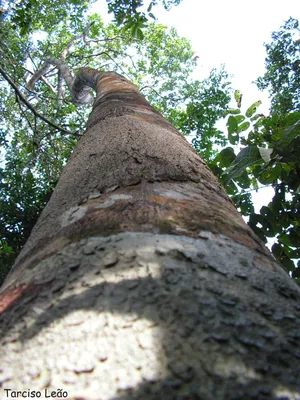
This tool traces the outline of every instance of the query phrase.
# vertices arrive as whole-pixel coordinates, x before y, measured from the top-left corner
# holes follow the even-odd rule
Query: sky
[[[175,27],[179,34],[187,38],[191,41],[195,54],[199,56],[195,78],[201,79],[207,77],[211,69],[224,64],[228,73],[234,75],[231,79],[234,89],[239,89],[243,94],[244,107],[248,108],[253,102],[260,99],[263,103],[260,108],[261,112],[267,112],[269,108],[268,94],[260,92],[252,82],[265,72],[265,54],[264,42],[271,42],[271,32],[278,30],[283,23],[291,16],[300,19],[300,0],[252,0],[248,2],[237,0],[211,0],[207,1],[195,0],[182,0],[178,6],[173,6],[170,11],[165,11],[162,6],[156,6],[151,10],[157,18],[157,22],[169,26]],[[94,9],[98,11],[103,19],[107,18],[107,9],[106,0],[98,0]],[[146,8],[151,0],[144,0]]]
[[[257,90],[256,85],[252,83],[258,77],[264,74],[265,68],[265,54],[264,42],[271,42],[271,32],[278,30],[283,23],[291,16],[300,19],[300,0],[271,1],[267,0],[252,0],[248,2],[237,0],[211,0],[207,1],[195,0],[182,0],[181,4],[167,12],[160,10],[154,13],[158,18],[158,22],[176,27],[179,34],[191,40],[194,50],[199,57],[198,62],[199,75],[207,76],[211,69],[224,63],[228,73],[232,74],[233,87],[240,90],[243,94],[243,101],[246,108],[260,98],[263,102],[260,110],[265,113],[269,107],[268,95]]]
[[[253,0],[249,2],[238,0],[211,0],[207,1],[195,0],[183,0],[178,6],[173,6],[170,11],[165,11],[162,6],[153,7],[152,11],[157,18],[157,22],[169,26],[175,27],[180,35],[189,39],[198,58],[198,64],[194,77],[200,80],[207,77],[212,68],[217,68],[224,64],[226,70],[231,76],[232,88],[240,90],[243,95],[242,112],[246,110],[254,101],[261,100],[262,104],[259,109],[260,113],[268,114],[269,106],[268,92],[259,92],[253,81],[265,73],[265,60],[266,54],[264,44],[271,42],[271,33],[278,30],[289,17],[300,19],[300,0]],[[252,193],[256,212],[260,211],[261,205],[267,205],[273,195],[273,189],[266,188]],[[98,0],[93,9],[98,12],[107,23],[112,18],[107,16],[107,9],[106,0]],[[144,0],[146,8],[151,0]],[[236,103],[231,104],[235,107]]]

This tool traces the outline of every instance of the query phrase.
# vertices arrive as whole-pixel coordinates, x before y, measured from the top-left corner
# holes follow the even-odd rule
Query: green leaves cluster
[[[178,114],[176,119],[172,122],[180,131],[187,135],[193,134],[192,144],[199,154],[209,163],[218,153],[217,146],[225,146],[227,141],[223,131],[217,128],[216,124],[223,116],[225,111],[228,107],[231,91],[228,73],[222,67],[219,71],[215,69],[212,70],[208,78],[201,82],[195,82],[188,87],[188,91],[193,99],[193,101],[188,101],[189,97],[187,97],[185,111]]]
[[[115,17],[115,20],[118,25],[122,25],[126,30],[130,30],[133,37],[140,39],[143,39],[144,37],[143,29],[149,24],[149,16],[152,21],[156,19],[152,12],[152,8],[159,3],[163,3],[162,4],[167,11],[172,5],[178,5],[182,0],[150,0],[150,1],[146,9],[145,9],[143,0],[105,0],[107,1],[109,13],[113,13]]]
[[[290,18],[278,31],[272,33],[272,42],[265,45],[267,53],[266,64],[266,72],[263,77],[258,78],[256,83],[260,89],[269,89],[271,100],[271,114],[267,117],[258,112],[260,101],[254,102],[243,115],[240,110],[243,95],[239,91],[235,91],[235,98],[238,108],[227,110],[227,138],[232,147],[224,148],[212,162],[210,166],[223,183],[241,213],[249,219],[248,223],[257,235],[266,243],[268,238],[273,240],[272,251],[275,258],[282,263],[293,278],[300,283],[300,220],[299,216],[300,198],[300,82],[299,56],[300,52],[299,23],[296,19]],[[251,192],[266,186],[273,188],[274,194],[271,202],[260,209],[259,213],[255,213],[251,198]],[[241,147],[237,155],[236,150],[237,146]]]
[[[79,22],[82,15],[87,11],[88,7],[92,2],[91,0],[45,0],[41,1],[37,0],[25,0],[15,3],[12,7],[7,9],[6,13],[8,21],[11,23],[13,28],[19,30],[21,36],[27,35],[37,30],[44,30],[49,32],[55,30],[55,27],[64,19],[68,17],[70,21],[74,26]]]
[[[263,77],[258,78],[256,82],[258,86],[261,90],[266,89],[270,90],[271,99],[272,113],[281,114],[283,115],[289,112],[299,110],[300,106],[300,33],[299,21],[290,17],[278,31],[272,33],[272,42],[264,45],[267,53],[266,64],[266,72]]]
[[[0,269],[0,282],[4,279],[20,250],[25,243],[44,206],[49,199],[53,189],[47,182],[43,182],[40,178],[36,178],[28,167],[24,167],[24,160],[19,159],[19,164],[15,158],[12,164],[7,162],[6,169],[0,169],[0,211],[0,258],[1,262]]]
[[[267,238],[277,238],[272,247],[273,254],[277,260],[281,262],[295,280],[300,278],[300,261],[296,266],[292,259],[299,260],[300,256],[300,156],[300,112],[295,112],[282,116],[275,115],[270,117],[266,117],[256,112],[260,102],[255,102],[249,107],[243,116],[238,109],[234,110],[228,110],[229,114],[227,121],[228,137],[229,143],[236,145],[240,143],[243,147],[236,156],[233,147],[228,147],[222,150],[212,163],[211,167],[221,180],[242,214],[249,217],[249,225],[263,241],[267,243]],[[274,195],[272,201],[267,205],[262,207],[259,214],[255,213],[250,194],[252,190],[258,190],[262,185],[274,187]]]

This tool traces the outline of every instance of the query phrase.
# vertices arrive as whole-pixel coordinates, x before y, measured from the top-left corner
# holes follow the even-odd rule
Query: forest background
[[[250,97],[243,88],[232,86],[231,72],[218,64],[199,79],[198,69],[202,62],[201,54],[195,53],[189,40],[179,35],[174,28],[167,28],[156,19],[159,4],[166,9],[179,4],[181,0],[148,0],[143,6],[141,0],[107,0],[108,8],[114,19],[112,23],[105,23],[92,1],[64,0],[26,0],[21,2],[0,2],[0,78],[1,112],[0,143],[1,148],[0,179],[0,282],[4,279],[56,185],[64,165],[84,131],[85,122],[90,111],[90,106],[77,108],[72,102],[68,86],[79,68],[86,66],[120,73],[136,84],[147,99],[158,110],[184,135],[191,137],[192,144],[220,180],[240,212],[247,219],[250,226],[263,241],[272,240],[271,250],[275,258],[282,263],[292,278],[299,282],[300,272],[300,53],[299,21],[292,16],[285,21],[278,21],[278,29],[274,31],[265,47],[266,60],[264,74],[255,78],[258,89],[268,92],[270,99],[270,109],[264,108],[259,99],[251,103],[247,102]],[[260,193],[266,186],[272,188],[272,199],[256,211],[253,206],[252,193]],[[245,49],[238,43],[240,20],[236,27],[236,35],[228,45],[244,57]],[[219,50],[212,45],[212,55]],[[249,65],[255,61],[249,57]]]

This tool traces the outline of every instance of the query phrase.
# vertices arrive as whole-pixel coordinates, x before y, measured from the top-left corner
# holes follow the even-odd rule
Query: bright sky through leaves
[[[155,7],[154,12],[158,22],[170,26],[174,26],[180,35],[185,37],[191,41],[195,53],[199,56],[197,74],[198,79],[204,78],[208,75],[210,70],[224,64],[228,73],[233,75],[232,81],[234,88],[239,89],[244,95],[244,104],[246,108],[255,101],[260,99],[264,102],[260,108],[262,112],[267,112],[269,105],[267,94],[258,91],[256,87],[252,82],[265,72],[264,62],[266,54],[263,42],[270,42],[272,32],[277,30],[290,16],[300,19],[300,7],[299,0],[274,1],[270,0],[253,0],[249,2],[243,2],[239,0],[212,0],[208,1],[194,0],[182,0],[179,6],[173,7],[169,11],[165,11],[162,6]],[[107,11],[106,0],[98,0],[93,9],[101,14],[102,18],[107,21],[111,20],[111,16],[106,15]],[[145,0],[145,7],[149,3]]]
[[[256,90],[256,86],[252,82],[265,72],[264,62],[266,54],[263,44],[271,41],[271,33],[277,30],[289,17],[300,18],[300,5],[298,0],[275,1],[267,0],[254,0],[250,2],[242,2],[238,0],[212,0],[205,2],[198,0],[183,0],[181,4],[167,12],[161,9],[155,12],[159,22],[175,26],[179,33],[191,40],[194,50],[198,56],[199,72],[206,76],[210,69],[224,63],[227,71],[234,76],[233,80],[234,86],[244,94],[244,100],[248,105],[257,100],[257,95],[264,103],[266,97]]]

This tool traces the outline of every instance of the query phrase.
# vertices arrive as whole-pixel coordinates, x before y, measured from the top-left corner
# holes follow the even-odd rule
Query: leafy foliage
[[[1,180],[0,185],[1,194],[0,201],[0,208],[1,212],[0,217],[0,256],[2,264],[0,270],[0,282],[4,279],[21,248],[25,243],[44,206],[49,199],[53,189],[47,183],[35,178],[29,168],[24,167],[23,160],[19,160],[19,164],[17,166],[15,158],[11,169],[8,161],[6,169],[0,171]]]
[[[266,64],[266,72],[263,77],[257,78],[257,84],[260,89],[269,89],[272,103],[272,113],[283,114],[300,109],[300,61],[299,57],[300,51],[300,32],[299,23],[296,19],[290,18],[281,28],[278,32],[272,32],[272,42],[265,45],[267,53]]]
[[[41,1],[37,0],[24,0],[7,7],[5,13],[6,17],[12,25],[12,28],[19,30],[21,36],[26,35],[36,30],[43,30],[50,31],[54,30],[56,25],[69,16],[70,23],[75,26],[79,22],[82,15],[88,8],[91,1],[87,0],[45,0]]]
[[[299,217],[300,197],[300,70],[299,58],[300,50],[299,22],[291,17],[281,28],[278,32],[273,32],[271,43],[265,45],[267,53],[265,75],[257,79],[257,84],[260,89],[269,89],[271,100],[271,114],[267,117],[257,112],[261,101],[254,102],[242,115],[241,110],[242,94],[236,90],[234,94],[238,109],[227,109],[227,137],[230,144],[235,147],[243,146],[236,156],[233,146],[223,149],[211,163],[211,168],[220,179],[236,205],[242,214],[249,218],[249,225],[265,243],[269,237],[273,239],[272,252],[274,257],[283,264],[291,276],[300,284],[300,221]],[[259,213],[255,213],[251,198],[251,192],[265,186],[273,187],[274,195],[271,202],[261,208]]]
[[[151,0],[148,6],[146,11],[139,10],[144,4],[143,0],[105,0],[107,1],[109,13],[113,13],[115,17],[116,23],[123,26],[126,30],[130,30],[133,37],[141,39],[145,38],[144,37],[143,29],[147,26],[149,21],[149,17],[153,20],[155,20],[155,16],[152,12],[153,5],[154,6],[161,2],[165,9],[167,10],[173,5],[178,5],[182,0]]]
[[[272,247],[272,252],[275,258],[285,267],[292,277],[299,280],[300,262],[298,262],[297,268],[292,260],[300,259],[300,221],[299,217],[300,203],[300,112],[287,113],[284,117],[275,116],[267,117],[257,113],[258,101],[250,106],[244,115],[229,112],[227,125],[228,129],[228,139],[232,144],[232,136],[234,135],[234,144],[240,144],[244,146],[236,156],[232,147],[224,148],[213,161],[211,167],[223,183],[242,214],[249,217],[249,225],[263,241],[267,243],[267,238],[277,238]],[[258,190],[261,185],[267,185],[274,188],[274,195],[272,201],[267,205],[262,207],[259,214],[255,213],[250,195],[251,190]],[[240,127],[246,123],[250,128],[246,131]]]
[[[193,96],[192,101],[188,101],[188,96],[186,109],[184,113],[178,113],[177,120],[171,121],[179,130],[185,134],[194,133],[195,137],[191,140],[194,147],[203,158],[208,162],[217,154],[216,145],[223,146],[226,144],[226,138],[223,132],[216,127],[216,123],[223,115],[228,106],[230,99],[230,90],[227,72],[222,68],[220,71],[212,70],[208,78],[202,82],[196,82],[188,87],[189,91]]]
[[[20,28],[20,35],[26,35],[37,30],[44,30],[48,32],[54,30],[57,24],[69,16],[71,25],[76,26],[88,8],[95,0],[25,0],[20,2],[16,2],[10,7],[0,7],[1,16],[8,15],[11,22],[14,28]],[[142,0],[107,0],[109,13],[114,13],[116,25],[121,25],[125,30],[129,30],[134,38],[143,39],[144,34],[143,29],[149,24],[149,18],[153,21],[155,17],[151,9],[160,2],[167,11],[173,5],[178,5],[182,0],[151,0],[146,10]],[[0,6],[2,6],[2,2],[0,2]]]

